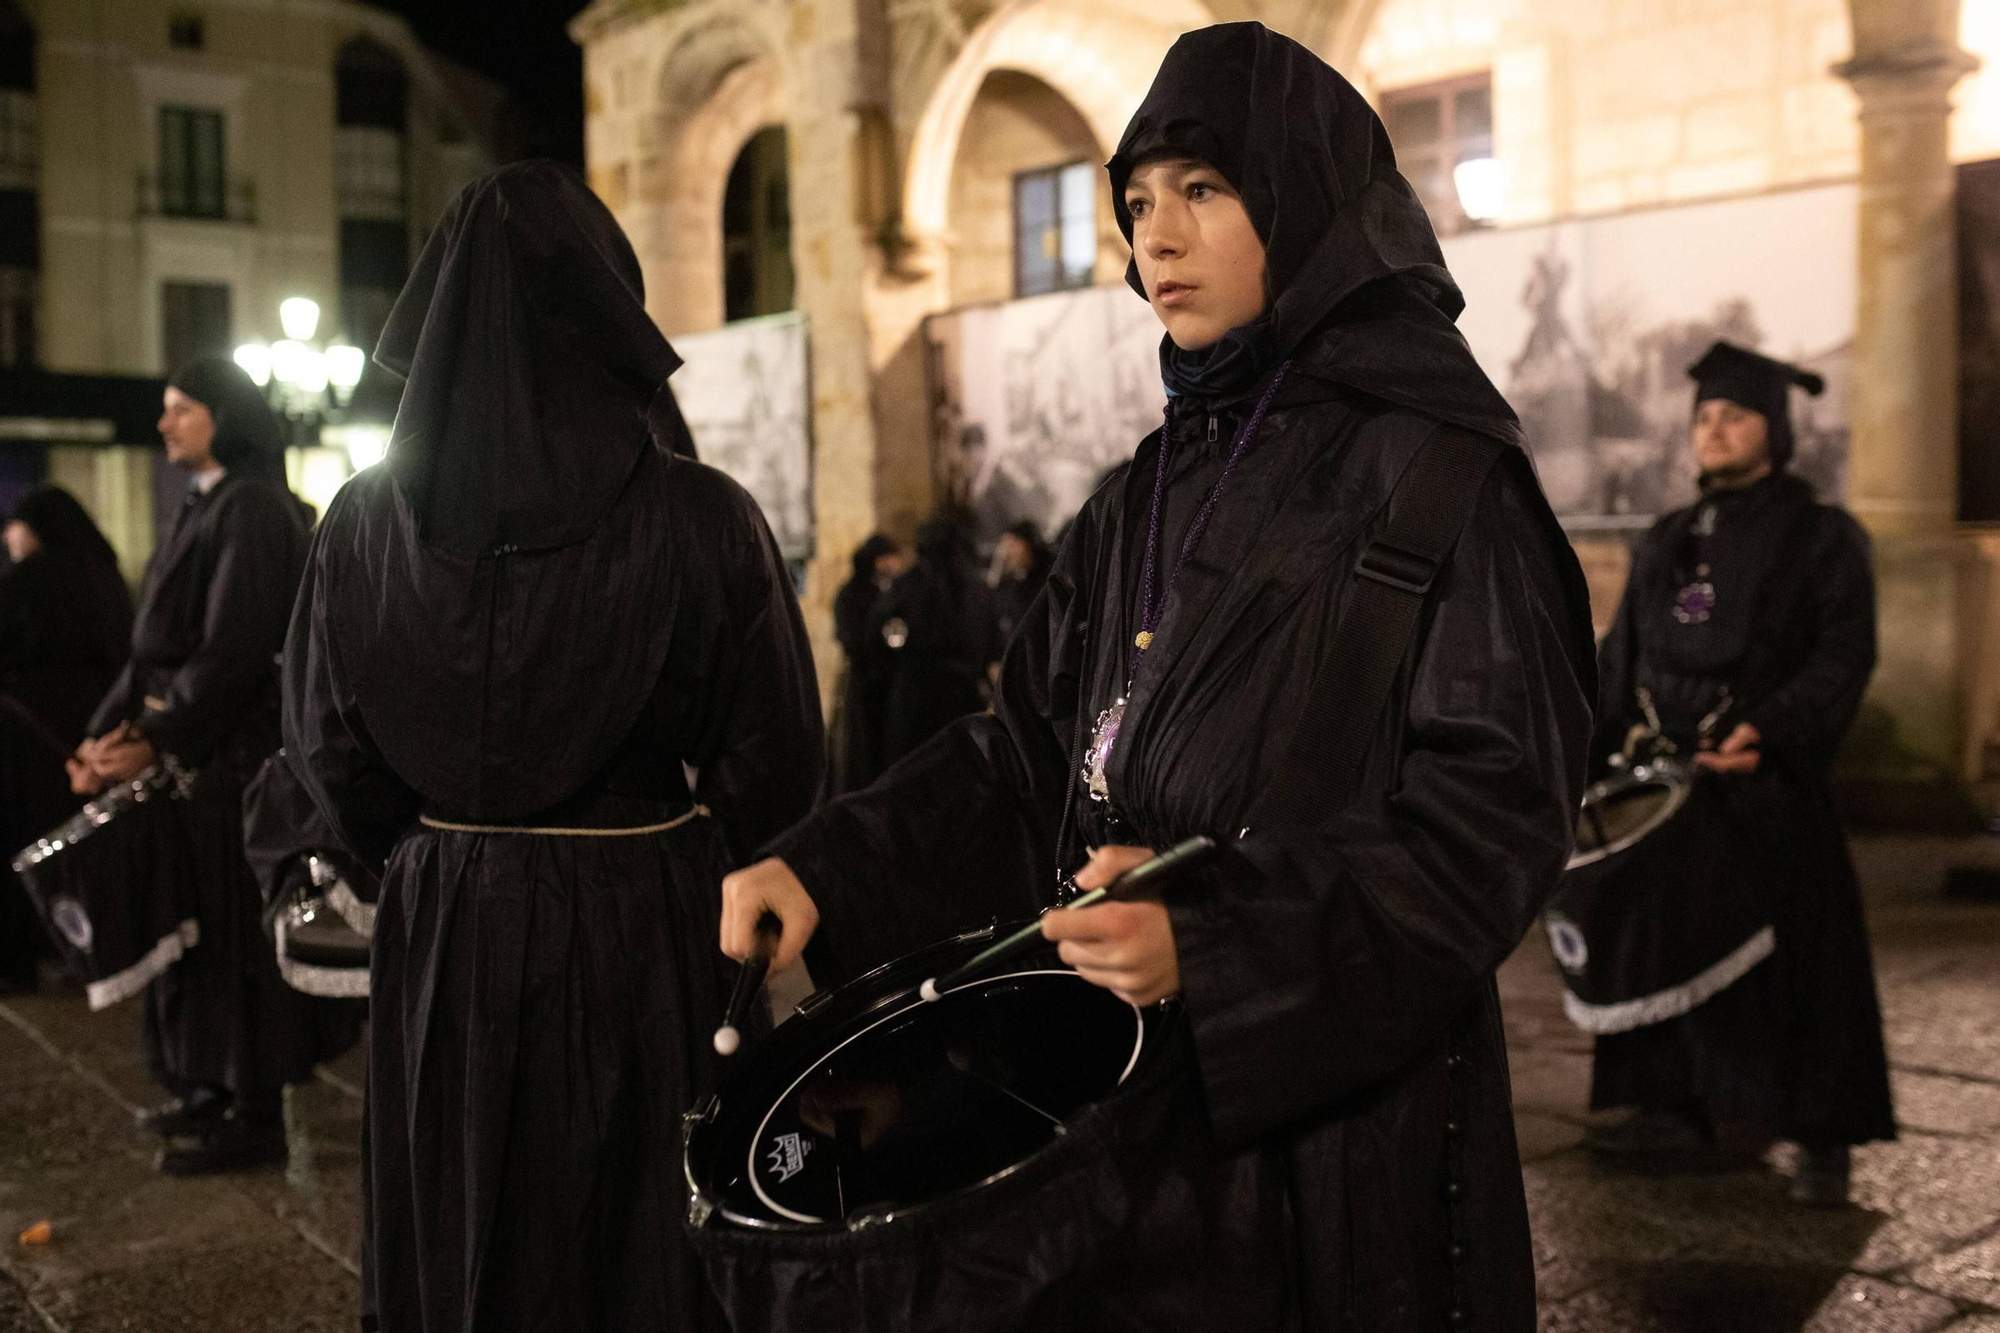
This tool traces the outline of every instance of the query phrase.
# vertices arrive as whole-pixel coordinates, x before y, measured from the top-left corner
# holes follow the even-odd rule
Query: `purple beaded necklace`
[[[1290,366],[1289,360],[1279,365],[1252,413],[1238,433],[1222,469],[1194,517],[1162,585],[1158,557],[1164,509],[1164,497],[1172,444],[1173,402],[1168,400],[1155,474],[1141,577],[1140,631],[1135,635],[1123,693],[1096,720],[1083,774],[1089,794],[1095,800],[1109,799],[1107,765],[1123,719],[1126,703],[1144,653],[1150,648],[1181,570],[1198,547],[1225,485],[1246,454]]]

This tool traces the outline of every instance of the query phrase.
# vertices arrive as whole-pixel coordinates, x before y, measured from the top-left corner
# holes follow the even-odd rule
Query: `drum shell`
[[[902,1212],[846,1225],[767,1227],[746,1225],[711,1207],[698,1190],[688,1230],[737,1333],[768,1330],[877,1329],[971,1333],[1101,1327],[1102,1275],[1130,1257],[1127,1241],[1138,1218],[1157,1223],[1163,1183],[1199,1174],[1209,1157],[1187,1025],[1178,1012],[1156,1016],[1148,1031],[1148,1052],[1114,1093],[1064,1119],[1065,1133],[992,1181]],[[689,1117],[686,1150],[692,1164],[709,1151],[711,1122],[699,1111]]]
[[[1732,808],[1727,779],[1700,778],[1675,816],[1634,846],[1568,873],[1547,912],[1547,926],[1567,992],[1566,1011],[1579,1026],[1597,1033],[1621,1032],[1678,1017],[1738,980],[1775,948],[1768,892],[1777,870],[1770,849]]]
[[[183,803],[160,790],[123,808],[114,818],[37,863],[20,867],[19,875],[66,964],[85,982],[90,1008],[99,1010],[133,995],[196,944],[195,861]]]

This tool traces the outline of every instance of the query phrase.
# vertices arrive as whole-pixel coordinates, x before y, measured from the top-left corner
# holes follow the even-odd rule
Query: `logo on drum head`
[[[773,1149],[767,1153],[771,1161],[771,1171],[776,1174],[778,1183],[784,1183],[805,1169],[805,1156],[813,1145],[796,1132],[775,1136]]]
[[[1569,920],[1552,916],[1546,924],[1553,952],[1559,964],[1567,971],[1580,974],[1587,964],[1589,953],[1587,942],[1581,930]]]
[[[94,939],[94,929],[86,910],[75,898],[62,897],[55,900],[50,906],[50,921],[73,947],[82,952],[89,952]]]

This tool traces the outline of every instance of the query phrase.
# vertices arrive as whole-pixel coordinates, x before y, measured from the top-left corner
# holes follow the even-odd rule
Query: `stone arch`
[[[741,152],[759,130],[786,124],[789,105],[785,74],[772,43],[739,22],[725,20],[701,25],[682,35],[656,67],[654,87],[659,90],[649,139],[655,148],[640,165],[627,227],[638,249],[646,281],[648,310],[668,336],[718,327],[724,320],[722,204],[729,173]]]
[[[1011,299],[1021,294],[1016,190],[1019,173],[1087,163],[1096,220],[1092,282],[1114,281],[1125,265],[1127,252],[1112,215],[1108,183],[1096,166],[1107,153],[1077,107],[1040,78],[1014,69],[989,71],[968,110],[957,150],[949,205],[948,264],[943,274],[950,305],[959,306]]]
[[[903,214],[906,231],[920,247],[934,248],[948,232],[953,171],[966,119],[987,75],[999,69],[1027,74],[1048,85],[1076,109],[1091,130],[1101,157],[1109,155],[1173,40],[1181,33],[1212,21],[1201,0],[1163,0],[1143,7],[1065,0],[1010,0],[980,24],[933,88],[912,139],[904,188]]]

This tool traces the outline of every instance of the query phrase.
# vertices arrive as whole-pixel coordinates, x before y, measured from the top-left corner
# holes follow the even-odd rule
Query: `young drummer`
[[[1515,418],[1452,326],[1462,300],[1374,111],[1340,76],[1299,45],[1247,22],[1202,29],[1175,44],[1108,166],[1118,219],[1134,250],[1128,281],[1161,318],[1168,421],[1084,506],[1006,659],[992,713],[959,722],[864,791],[833,803],[774,842],[772,858],[725,880],[723,948],[742,957],[765,909],[786,924],[778,964],[790,962],[823,917],[815,971],[844,974],[1003,912],[1046,904],[1063,869],[1086,889],[1191,834],[1227,842],[1220,866],[1161,902],[1119,903],[1045,917],[1045,931],[1082,975],[1138,1005],[1181,995],[1215,1148],[1205,1176],[1163,1193],[1125,1272],[1093,1275],[1104,1304],[1092,1326],[1269,1330],[1533,1329],[1533,1273],[1493,976],[1561,875],[1583,774],[1594,682],[1586,593],[1575,561],[1533,477]],[[1424,448],[1486,452],[1467,524],[1441,569],[1347,798],[1285,822],[1245,827],[1271,783],[1325,776],[1282,772],[1314,676],[1357,589],[1356,556],[1384,532],[1398,480]]]

